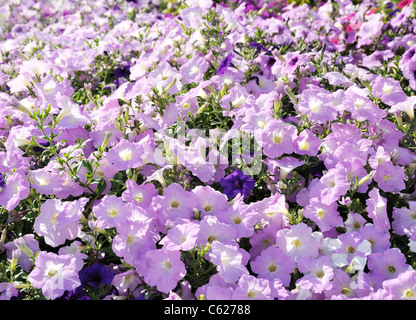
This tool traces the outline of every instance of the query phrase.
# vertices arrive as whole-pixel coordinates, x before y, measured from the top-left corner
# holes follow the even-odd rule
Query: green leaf
[[[102,177],[97,186],[96,192],[98,196],[99,195],[105,190],[105,189],[107,185],[105,179],[103,178]]]

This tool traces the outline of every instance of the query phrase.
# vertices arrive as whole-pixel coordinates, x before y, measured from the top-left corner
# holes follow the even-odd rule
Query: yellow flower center
[[[269,264],[271,265],[267,265],[269,266],[267,267],[270,272],[275,272],[278,268],[278,266],[273,263]]]
[[[170,203],[170,205],[171,207],[176,209],[177,208],[181,205],[180,204],[178,201],[174,200]]]
[[[242,218],[240,216],[236,216],[232,218],[233,223],[238,224],[240,224],[242,222]]]
[[[135,194],[134,198],[137,203],[141,203],[143,199],[143,194],[141,193],[139,194]]]
[[[274,135],[273,137],[273,141],[276,145],[277,144],[281,143],[282,139],[282,137],[277,135]]]
[[[126,161],[131,160],[132,156],[132,151],[129,149],[125,149],[119,152],[119,154],[120,158],[124,161]]]
[[[302,245],[300,241],[297,239],[292,241],[292,245],[295,247],[300,247]]]
[[[118,213],[118,210],[114,208],[113,208],[109,210],[108,213],[110,216],[111,217],[116,217]]]
[[[50,277],[54,277],[58,272],[59,271],[53,268],[51,268],[50,270],[49,268],[47,275]]]

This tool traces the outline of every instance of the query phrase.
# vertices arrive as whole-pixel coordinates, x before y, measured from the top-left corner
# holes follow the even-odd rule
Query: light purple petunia
[[[209,261],[215,265],[222,279],[228,283],[233,283],[239,280],[243,274],[249,274],[249,273],[246,267],[249,257],[248,253],[244,250],[238,247],[238,245],[224,244],[218,241],[213,241],[211,245],[211,249],[208,255]]]
[[[28,280],[32,286],[38,289],[42,289],[42,293],[48,298],[52,300],[58,298],[64,294],[66,290],[70,291],[74,290],[81,285],[78,273],[80,270],[75,262],[76,258],[71,255],[60,255],[50,252],[41,251],[36,258],[35,264],[36,268],[28,275]]]

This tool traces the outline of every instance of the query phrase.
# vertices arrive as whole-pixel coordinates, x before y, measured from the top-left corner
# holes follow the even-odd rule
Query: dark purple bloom
[[[2,188],[5,184],[3,177],[3,174],[0,173],[0,188]]]
[[[82,285],[89,285],[95,288],[99,288],[101,285],[110,284],[114,277],[114,273],[109,270],[104,264],[96,263],[87,267],[79,272],[79,275]]]
[[[78,288],[72,291],[66,291],[63,296],[60,297],[54,300],[90,300],[90,299],[85,290],[84,291],[82,286],[79,286]]]
[[[217,75],[222,75],[231,64],[232,59],[233,55],[233,53],[229,53],[220,64],[217,70]]]
[[[236,196],[240,193],[245,198],[249,196],[251,190],[254,189],[255,181],[251,177],[244,174],[238,169],[231,174],[221,179],[220,183],[223,188],[223,192],[230,198],[234,198]]]
[[[128,64],[124,64],[126,65],[121,65],[117,67],[114,71],[114,75],[116,79],[123,78],[128,79],[130,75],[130,65]]]
[[[258,43],[254,42],[250,42],[249,46],[254,48],[258,50],[269,52],[269,50],[262,45]]]

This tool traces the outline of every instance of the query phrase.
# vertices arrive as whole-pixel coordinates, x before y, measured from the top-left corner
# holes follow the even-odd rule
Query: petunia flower
[[[326,255],[322,255],[316,259],[308,258],[304,259],[300,259],[298,263],[298,267],[299,271],[303,273],[303,277],[302,277],[296,281],[296,285],[306,290],[310,290],[316,293],[322,293],[332,288],[332,281],[334,277],[334,270],[332,261],[330,256]]]
[[[217,215],[227,211],[229,206],[227,196],[209,186],[196,186],[192,191],[195,195],[198,201],[199,205],[196,209],[200,210],[203,215]]]
[[[247,274],[243,274],[240,278],[238,282],[238,287],[234,291],[232,297],[233,300],[272,300],[271,290],[269,282],[267,279],[257,278],[251,275]]]
[[[368,193],[370,197],[366,201],[368,216],[374,221],[372,222],[382,230],[386,230],[386,231],[390,229],[390,222],[387,213],[387,199],[380,195],[379,189],[375,188]]]
[[[277,232],[276,239],[276,243],[278,247],[282,249],[285,253],[297,261],[299,259],[303,257],[307,257],[316,258],[319,254],[319,250],[321,245],[321,241],[318,233],[313,233],[310,227],[303,223],[298,224],[294,225],[289,229],[282,229]]]
[[[397,278],[384,281],[383,284],[383,288],[391,295],[393,300],[416,300],[416,271],[412,270],[408,270],[399,274]]]
[[[262,138],[260,144],[263,148],[263,153],[267,156],[271,158],[279,157],[285,153],[290,155],[294,150],[294,146],[293,141],[297,136],[297,132],[296,127],[290,124],[283,123],[282,121],[275,120],[267,123],[263,130]]]
[[[116,166],[118,170],[126,170],[130,168],[136,168],[141,166],[143,162],[141,157],[143,148],[137,143],[133,143],[128,141],[129,140],[122,139],[113,147],[109,150],[106,157],[107,161],[111,163]]]
[[[406,100],[407,98],[406,94],[403,91],[398,81],[390,78],[384,78],[379,76],[373,81],[372,93],[375,97],[380,98],[382,102],[386,104],[391,106],[398,103]]]
[[[127,203],[131,203],[137,206],[144,208],[148,208],[151,204],[153,197],[157,195],[157,190],[153,184],[145,184],[139,185],[133,180],[128,179],[125,183],[126,189],[122,194],[122,199]]]
[[[370,270],[369,274],[371,277],[374,284],[375,288],[381,288],[383,281],[396,278],[402,273],[412,268],[406,263],[406,258],[404,254],[397,248],[389,248],[384,251],[377,253],[373,253],[368,256],[368,269]]]
[[[338,238],[331,240],[332,254],[332,260],[335,267],[341,267],[348,266],[351,272],[358,270],[364,270],[365,266],[367,262],[367,257],[371,252],[371,243],[367,240],[363,239],[359,233],[355,232],[347,232],[349,233],[341,234]]]
[[[394,207],[392,212],[393,218],[392,226],[394,234],[402,235],[406,235],[411,236],[416,228],[416,201],[409,201],[408,204],[409,208],[405,207],[400,208]]]
[[[379,189],[385,192],[393,192],[391,191],[397,192],[402,190],[405,188],[405,184],[404,180],[406,177],[404,170],[404,168],[400,166],[394,165],[391,163],[386,164],[386,165],[378,167],[375,174],[373,179],[377,182]]]
[[[304,129],[293,141],[294,147],[295,147],[295,151],[297,154],[304,155],[316,156],[318,154],[320,147],[322,143],[322,140],[314,135],[312,131],[308,129]]]
[[[411,120],[413,120],[415,116],[416,100],[416,96],[410,96],[412,97],[408,97],[403,101],[399,102],[391,106],[390,110],[388,111],[392,113],[401,112],[399,113],[404,112],[408,115]]]
[[[315,222],[319,228],[321,232],[325,232],[330,230],[335,227],[343,226],[343,221],[338,211],[338,205],[336,201],[330,203],[322,202],[320,198],[315,198],[310,199],[309,205],[304,208],[303,215],[307,218]]]
[[[186,222],[182,224],[176,224],[173,228],[169,229],[167,234],[159,243],[169,250],[179,250],[186,251],[190,250],[195,246],[200,228],[199,224],[195,222]]]
[[[238,245],[224,244],[218,241],[213,241],[211,245],[211,249],[208,255],[208,260],[216,266],[220,276],[228,283],[233,283],[239,280],[243,274],[249,274],[249,273],[246,267],[249,258],[248,254],[245,250],[238,247]]]
[[[209,66],[209,64],[204,58],[199,56],[200,55],[194,55],[185,63],[180,67],[180,71],[183,76],[182,80],[184,84],[192,83],[193,82],[198,83],[202,81],[203,77]]]
[[[282,282],[284,286],[289,286],[291,278],[291,274],[296,266],[295,261],[289,256],[283,252],[283,250],[273,245],[262,251],[260,255],[255,258],[250,264],[252,271],[258,275],[258,277],[270,280],[274,280],[278,279]]]
[[[72,240],[79,236],[81,229],[80,219],[83,209],[87,202],[87,198],[83,198],[74,202],[68,201],[64,202],[58,199],[48,199],[40,206],[40,215],[37,216],[34,223],[34,229],[38,235],[43,236],[47,244],[54,247],[64,244],[66,240]]]
[[[25,199],[29,195],[30,189],[30,185],[25,176],[23,170],[18,170],[8,177],[5,185],[2,189],[0,193],[0,205],[3,205],[6,210],[10,211],[16,208],[19,204],[21,200]]]
[[[255,181],[249,176],[244,174],[237,168],[233,173],[220,180],[221,186],[223,187],[224,191],[223,191],[229,198],[233,198],[239,194],[240,194],[245,198],[249,196],[252,189],[254,189]]]
[[[90,266],[85,267],[84,269],[79,272],[79,276],[81,283],[84,287],[86,286],[90,286],[93,288],[98,289],[102,285],[111,284],[115,274],[111,271],[109,267],[101,263],[96,262]]]
[[[8,260],[11,261],[12,257],[12,251],[18,249],[22,252],[21,253],[17,262],[21,266],[24,271],[29,272],[31,268],[32,268],[34,264],[32,260],[40,250],[38,240],[36,240],[34,234],[26,234],[14,240],[6,243],[4,245],[6,252]]]
[[[28,276],[28,280],[32,286],[38,289],[42,289],[42,293],[48,298],[52,300],[58,298],[64,294],[66,290],[70,291],[74,290],[81,285],[80,278],[78,274],[79,270],[75,262],[76,258],[71,255],[58,255],[51,252],[41,251],[36,258],[35,267]]]
[[[97,227],[101,229],[111,228],[114,227],[118,227],[123,224],[130,214],[131,210],[128,206],[121,198],[114,195],[107,195],[102,198],[100,202],[92,208],[92,212],[97,220]]]
[[[175,288],[180,280],[183,279],[187,272],[184,264],[180,258],[181,254],[180,251],[174,250],[173,251],[164,248],[156,250],[150,250],[145,254],[144,258],[147,268],[144,277],[145,282],[152,286],[156,286],[159,291],[164,293],[168,293]]]

